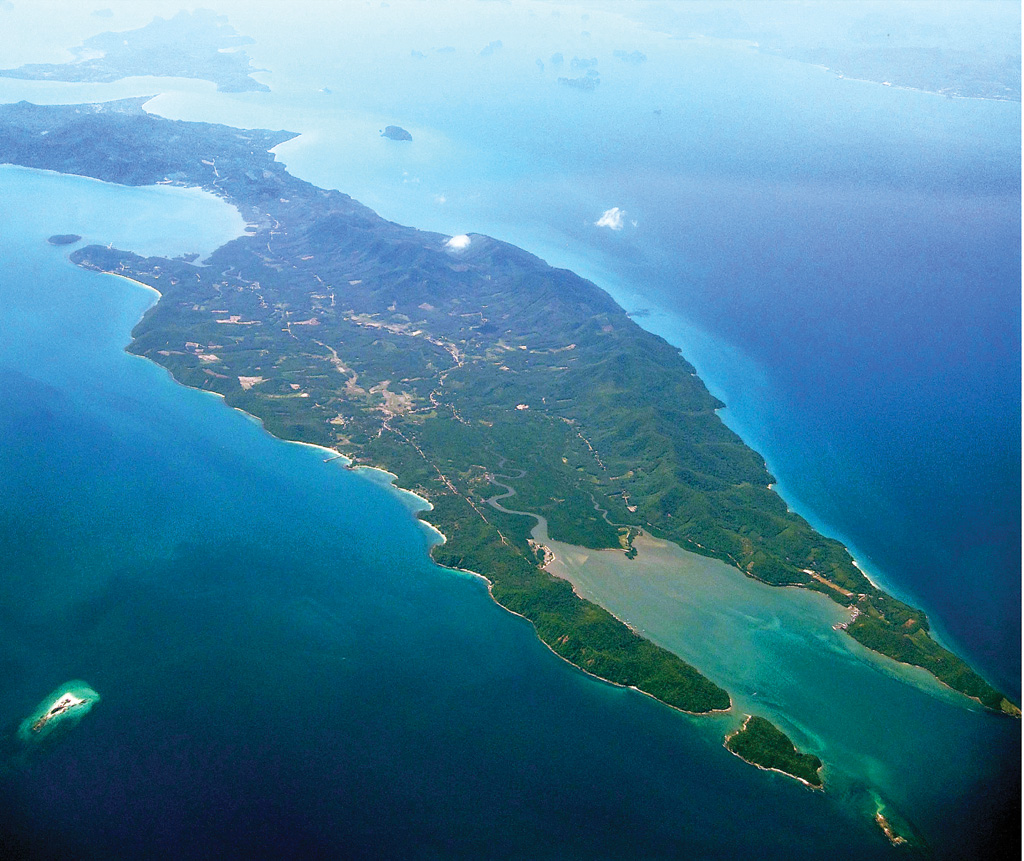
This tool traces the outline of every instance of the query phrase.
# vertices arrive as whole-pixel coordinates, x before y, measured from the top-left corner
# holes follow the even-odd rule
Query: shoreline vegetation
[[[795,779],[812,789],[823,789],[824,785],[819,773],[823,765],[821,760],[816,756],[799,752],[788,736],[767,720],[759,716],[748,715],[741,728],[725,737],[724,746],[732,753],[747,762],[763,770],[779,772]]]
[[[729,694],[672,653],[651,643],[543,569],[544,559],[524,518],[488,505],[495,471],[509,472],[519,506],[546,519],[553,539],[594,549],[618,548],[629,555],[638,530],[730,564],[765,584],[813,589],[856,612],[844,630],[871,650],[929,671],[944,683],[996,711],[1019,715],[1018,708],[930,635],[926,615],[877,589],[856,567],[843,544],[819,534],[768,487],[775,482],[761,459],[715,413],[721,407],[677,349],[637,325],[600,287],[505,243],[478,234],[453,238],[393,224],[340,192],[319,188],[290,175],[268,151],[294,134],[168,120],[146,113],[142,98],[75,106],[0,105],[0,161],[125,184],[199,186],[236,206],[248,223],[245,235],[223,245],[198,266],[195,255],[151,259],[101,245],[77,249],[70,258],[84,268],[131,278],[162,296],[135,327],[129,350],[165,366],[179,383],[223,395],[227,404],[259,418],[268,432],[282,439],[313,444],[401,477],[402,485],[431,503],[419,516],[446,537],[430,551],[439,565],[482,573],[496,602],[529,620],[551,651],[593,676],[638,690],[684,712],[703,714],[731,709]]]

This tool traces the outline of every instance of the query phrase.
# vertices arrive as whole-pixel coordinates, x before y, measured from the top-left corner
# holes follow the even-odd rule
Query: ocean
[[[417,501],[330,463],[316,449],[273,441],[253,421],[122,350],[153,293],[75,268],[45,237],[64,232],[138,251],[207,252],[241,230],[237,212],[204,195],[122,187],[3,167],[0,372],[5,379],[0,452],[6,575],[2,588],[0,718],[12,728],[61,682],[82,678],[103,700],[67,739],[6,770],[2,827],[13,845],[46,857],[65,848],[92,857],[739,857],[881,857],[891,850],[870,817],[869,786],[911,822],[939,858],[996,847],[1003,827],[1019,833],[1020,728],[867,656],[821,648],[820,636],[787,636],[783,620],[831,625],[830,613],[799,595],[706,578],[677,601],[672,571],[603,597],[618,612],[653,619],[650,635],[701,665],[746,704],[775,686],[766,709],[835,768],[831,791],[821,794],[747,766],[720,747],[729,719],[693,719],[586,677],[553,657],[526,624],[494,606],[479,580],[433,567],[426,552],[434,536],[414,519]],[[222,94],[204,82],[137,78],[103,86],[0,80],[0,101],[79,102],[162,92],[149,109],[169,117],[301,131],[275,152],[298,177],[345,191],[393,220],[447,233],[481,232],[514,242],[605,287],[645,326],[679,346],[727,407],[721,416],[765,457],[787,502],[826,533],[843,539],[873,579],[928,612],[941,638],[1020,701],[1020,103],[954,99],[838,78],[817,67],[763,55],[744,43],[676,37],[608,13],[554,4],[346,7],[346,16],[289,15],[223,4],[272,93]],[[176,6],[116,6],[113,20],[68,10],[54,34],[19,43],[17,62],[52,59],[93,32],[139,26]],[[559,84],[574,58],[597,58],[602,83],[586,93]],[[711,614],[723,633],[713,647],[684,624]],[[411,145],[378,137],[387,123],[411,130]],[[613,206],[625,213],[619,231],[594,224]],[[642,51],[644,63],[625,63],[613,51]]]

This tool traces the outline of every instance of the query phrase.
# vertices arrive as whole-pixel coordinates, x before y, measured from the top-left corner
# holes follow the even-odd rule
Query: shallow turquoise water
[[[571,581],[579,593],[605,607],[655,641],[699,667],[732,694],[738,717],[752,712],[777,721],[802,749],[816,753],[826,764],[823,774],[829,792],[870,816],[879,795],[925,834],[949,839],[961,826],[948,820],[948,800],[986,794],[989,776],[1020,733],[1015,723],[975,707],[919,669],[899,666],[870,652],[831,626],[849,620],[850,612],[821,595],[769,587],[720,562],[694,555],[665,542],[642,542],[637,560],[629,561],[619,552],[595,552],[549,541],[558,561],[554,570]]]

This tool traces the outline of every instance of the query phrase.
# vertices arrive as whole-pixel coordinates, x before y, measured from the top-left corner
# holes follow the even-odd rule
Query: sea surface
[[[154,294],[126,281],[77,270],[45,237],[59,232],[150,254],[207,253],[242,230],[238,213],[209,196],[172,189],[124,189],[80,178],[0,168],[0,377],[0,516],[6,571],[0,583],[0,732],[10,733],[60,683],[82,678],[103,698],[69,738],[6,766],[0,827],[22,850],[99,857],[769,857],[885,857],[891,851],[863,800],[874,787],[941,858],[979,854],[1020,830],[1020,723],[981,712],[930,683],[854,650],[830,629],[837,609],[810,596],[770,590],[691,559],[647,574],[638,588],[616,588],[613,573],[592,587],[616,612],[654,618],[649,635],[698,664],[752,709],[756,700],[834,769],[833,791],[820,794],[743,764],[720,746],[735,718],[694,719],[586,677],[552,656],[526,624],[492,604],[479,580],[433,567],[426,552],[435,537],[415,520],[416,499],[390,491],[386,480],[324,463],[320,450],[273,440],[252,420],[122,350]],[[213,3],[256,43],[247,48],[272,93],[223,94],[205,82],[137,77],[105,86],[0,80],[0,100],[66,103],[161,93],[148,108],[167,117],[299,131],[275,152],[298,177],[347,192],[395,221],[452,234],[480,232],[504,238],[597,281],[648,327],[681,348],[726,407],[721,416],[765,457],[787,502],[822,530],[845,541],[872,578],[929,613],[939,637],[1020,702],[1020,104],[958,99],[840,79],[819,68],[763,55],[744,44],[655,31],[618,14],[548,3],[365,6],[326,16],[316,3],[282,17],[269,7]],[[24,34],[3,64],[59,60],[91,33],[135,27],[178,9],[172,4],[111,4],[113,19],[68,6],[47,30],[30,6],[1,9]],[[575,59],[596,59],[602,83],[589,93],[558,84]],[[387,123],[410,129],[411,145],[378,137]],[[624,213],[619,231],[594,224],[612,206]],[[642,51],[639,64],[614,55]]]

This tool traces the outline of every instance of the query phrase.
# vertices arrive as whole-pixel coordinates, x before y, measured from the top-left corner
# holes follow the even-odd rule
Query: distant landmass
[[[842,77],[872,81],[883,84],[921,90],[954,97],[986,98],[1013,101],[1021,101],[1021,55],[992,55],[932,47],[895,47],[867,47],[858,49],[785,47],[761,47],[763,52],[822,66]]]
[[[703,713],[731,709],[729,694],[674,654],[644,638],[545,570],[550,551],[531,538],[532,519],[491,505],[494,483],[515,491],[518,509],[545,517],[553,540],[630,554],[641,531],[732,565],[766,584],[814,589],[851,611],[843,629],[868,648],[932,672],[939,680],[994,710],[1019,715],[1019,709],[931,636],[926,614],[885,594],[864,576],[841,543],[819,534],[775,493],[764,460],[721,422],[714,399],[677,349],[637,325],[602,289],[571,272],[556,269],[517,247],[477,234],[450,237],[393,224],[339,191],[322,189],[291,176],[268,151],[294,134],[167,120],[146,113],[141,98],[103,104],[70,106],[0,105],[0,161],[134,185],[165,183],[205,188],[237,206],[250,225],[249,233],[219,248],[202,265],[92,245],[74,252],[71,259],[85,268],[127,276],[157,289],[163,296],[135,328],[130,350],[166,367],[183,384],[220,393],[229,404],[259,417],[275,436],[325,446],[361,464],[385,467],[434,506],[422,516],[447,536],[432,552],[438,563],[484,575],[497,602],[533,622],[539,636],[556,654],[597,677],[637,689],[686,712]],[[762,767],[777,768],[813,784],[818,770],[776,728],[758,719],[729,748]]]
[[[269,87],[249,77],[252,70],[250,59],[241,46],[252,43],[253,39],[237,34],[226,18],[206,9],[193,12],[182,11],[169,20],[157,17],[149,24],[139,29],[121,32],[107,32],[92,37],[71,51],[78,59],[62,64],[27,64],[15,69],[0,70],[0,76],[20,79],[106,83],[134,76],[158,76],[203,79],[214,83],[224,92],[269,91]]]
[[[631,12],[649,25],[683,38],[698,36],[744,41],[760,52],[821,66],[839,76],[958,97],[1021,101],[1021,48],[1019,3],[945,3],[916,16],[907,12],[919,4],[839,3],[817,0],[803,4],[783,2],[734,2],[719,0],[710,4],[654,4]],[[827,15],[813,14],[827,8]]]

